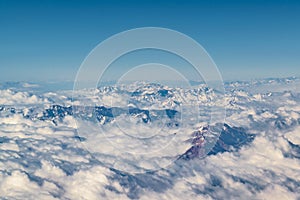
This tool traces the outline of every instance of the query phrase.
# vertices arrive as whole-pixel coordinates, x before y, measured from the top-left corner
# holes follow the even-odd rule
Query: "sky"
[[[115,34],[130,29],[144,27],[162,27],[172,29],[183,33],[191,37],[204,47],[216,64],[224,80],[244,80],[268,77],[279,77],[300,76],[300,2],[283,0],[263,1],[236,1],[232,0],[224,1],[217,0],[203,1],[181,1],[177,0],[169,1],[146,0],[142,1],[131,0],[127,1],[116,0],[108,1],[51,0],[31,1],[0,0],[0,81],[57,81],[74,80],[78,69],[91,50],[104,40]]]

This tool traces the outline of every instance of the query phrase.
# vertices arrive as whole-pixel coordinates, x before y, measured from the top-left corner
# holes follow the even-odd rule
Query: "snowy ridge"
[[[254,82],[233,82],[225,84],[226,89],[225,100],[220,100],[217,92],[203,86],[196,86],[191,89],[175,88],[159,85],[138,85],[102,87],[95,90],[83,90],[76,93],[72,103],[72,91],[43,92],[32,90],[16,90],[7,85],[1,90],[0,103],[0,199],[184,199],[188,198],[205,199],[269,199],[299,199],[300,178],[300,95],[298,78],[288,78],[286,79],[271,79]],[[127,137],[123,137],[116,128],[116,123],[127,132],[134,129],[148,137],[154,138],[152,146],[174,136],[182,143],[170,147],[163,161],[167,161],[171,155],[173,162],[163,169],[141,173],[130,173],[130,169],[148,168],[150,164],[139,159],[125,164],[124,160],[131,161],[135,158],[125,157],[120,145],[120,154],[113,154],[114,148],[107,140],[94,145],[94,149],[85,148],[89,141],[89,134],[102,127],[113,142],[121,142],[132,146],[132,150],[147,152],[149,148],[138,143],[144,139],[136,139],[134,144]],[[192,120],[182,126],[180,106],[185,102],[197,102],[200,106],[200,122],[194,124]],[[208,120],[210,107],[226,107],[226,122],[210,124]],[[218,131],[221,135],[206,157],[206,144],[212,140]],[[153,137],[150,133],[160,129],[164,130],[162,137]],[[106,151],[101,154],[91,154],[91,150],[99,149]],[[91,124],[84,127],[85,133],[81,129],[78,121]],[[151,153],[154,157],[161,154]]]

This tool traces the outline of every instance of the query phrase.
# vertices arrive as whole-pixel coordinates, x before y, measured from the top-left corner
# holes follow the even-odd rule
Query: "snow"
[[[175,88],[163,86],[137,84],[75,91],[74,98],[77,106],[77,115],[70,114],[68,110],[72,105],[72,91],[35,92],[34,89],[39,89],[32,83],[18,89],[14,87],[0,88],[0,199],[185,199],[189,198],[198,199],[299,199],[300,184],[300,106],[299,78],[264,80],[252,82],[233,82],[225,84],[226,90],[225,98],[221,98],[220,94],[201,85],[196,88]],[[227,150],[211,154],[201,159],[177,159],[193,145],[190,141],[196,137],[194,132],[206,133],[203,138],[207,140],[214,135],[209,135],[223,119],[228,125],[223,127],[223,131],[241,131],[247,135],[253,135],[253,140],[236,142],[237,146],[230,146],[230,141],[225,140],[217,144]],[[124,108],[121,114],[113,117],[105,116],[101,121],[94,120],[93,113],[81,105],[88,105]],[[128,105],[149,111],[150,121],[146,123],[142,122],[149,117],[145,112],[128,114]],[[214,121],[210,121],[211,113],[218,112],[217,108],[226,108],[226,118],[223,116]],[[166,109],[177,111],[181,114],[171,119],[166,114]],[[162,96],[157,92],[161,89],[168,90],[169,96]],[[143,91],[138,95],[131,95],[137,88]],[[199,106],[199,112],[192,108],[196,101]],[[53,115],[47,114],[47,109],[57,112],[62,111]],[[177,119],[179,126],[167,126],[168,122],[174,124]],[[52,107],[52,105],[60,105],[63,107]],[[186,104],[191,103],[191,108]],[[196,112],[199,116],[195,117]]]

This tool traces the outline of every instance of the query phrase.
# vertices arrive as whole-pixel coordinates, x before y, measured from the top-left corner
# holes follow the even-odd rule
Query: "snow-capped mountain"
[[[269,79],[247,82],[238,81],[225,83],[225,95],[202,84],[187,88],[182,88],[150,83],[134,83],[130,85],[115,85],[77,91],[66,90],[54,91],[42,91],[37,84],[11,83],[1,84],[0,99],[0,198],[7,199],[118,199],[142,199],[150,196],[154,199],[178,199],[186,196],[198,199],[220,199],[225,192],[231,199],[262,199],[270,193],[284,195],[289,199],[299,199],[300,179],[299,169],[300,149],[300,103],[299,78],[287,78],[285,79]]]

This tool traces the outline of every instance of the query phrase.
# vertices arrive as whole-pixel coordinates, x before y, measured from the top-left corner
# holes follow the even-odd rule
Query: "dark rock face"
[[[68,115],[72,115],[72,107],[70,106],[66,107],[58,105],[54,105],[52,106],[48,109],[45,110],[44,114],[42,119],[49,119],[60,118],[60,119]]]
[[[241,147],[250,143],[254,140],[254,135],[252,134],[246,133],[246,132],[243,128],[235,127],[230,127],[229,125],[225,124],[224,124],[219,137],[215,145],[212,149],[207,155],[216,155],[214,154],[222,153],[228,151],[235,151],[241,148]],[[192,139],[188,140],[191,142],[192,146],[191,148],[187,150],[184,154],[179,157],[179,159],[188,160],[205,157],[206,152],[205,148],[205,144],[206,140],[205,136],[211,133],[210,131],[217,127],[204,127],[200,130],[196,131],[192,134]]]
[[[158,91],[158,94],[163,97],[167,97],[169,94],[170,93],[169,90],[163,89],[162,89]]]
[[[179,126],[178,121],[180,114],[178,111],[170,109],[160,110],[149,110],[141,109],[133,107],[125,108],[116,107],[94,106],[69,106],[53,105],[48,108],[42,109],[37,109],[34,107],[28,109],[28,111],[19,110],[11,107],[0,106],[0,113],[13,114],[18,113],[22,114],[26,118],[34,120],[50,121],[56,124],[60,121],[67,116],[75,116],[82,119],[95,121],[99,122],[103,124],[110,122],[120,115],[127,115],[135,117],[144,123],[149,123],[153,121],[162,120],[163,118],[167,119],[166,124],[170,127]]]
[[[224,126],[219,138],[219,139],[216,144],[212,150],[208,155],[215,155],[215,154],[224,152],[229,151],[234,151],[239,149],[243,146],[250,143],[254,140],[255,135],[247,133],[245,132],[247,131],[242,128],[236,127],[230,127],[229,125],[225,124],[224,125]]]
[[[169,109],[161,110],[146,110],[133,107],[126,108],[98,106],[92,107],[78,107],[55,105],[53,105],[48,108],[40,111],[41,115],[34,111],[34,108],[30,109],[24,117],[36,120],[50,121],[57,125],[58,122],[68,115],[75,115],[87,120],[94,120],[103,124],[110,122],[116,117],[124,114],[135,117],[143,123],[149,123],[160,120],[165,119],[168,127],[175,127],[180,125],[177,120],[180,115],[178,111]],[[219,153],[235,151],[241,148],[241,147],[250,143],[254,140],[254,135],[247,133],[245,129],[237,127],[232,127],[227,124],[219,124],[209,127],[203,127],[191,134],[191,139],[187,141],[191,144],[191,147],[179,157],[179,159],[188,160],[205,157],[206,155],[214,155]],[[205,145],[207,145],[210,141],[209,136],[217,132],[221,134],[209,153]],[[22,113],[23,111],[12,108],[4,107],[0,107],[0,111],[2,112],[6,111],[11,114],[18,113]],[[276,120],[275,123],[276,127],[281,128],[286,128],[287,124],[282,120]],[[76,138],[80,140],[83,138]]]
[[[187,142],[191,142],[192,146],[191,148],[187,150],[184,154],[179,157],[179,159],[188,160],[190,160],[196,158],[200,158],[204,156],[205,156],[205,151],[204,147],[205,143],[205,134],[209,133],[208,132],[208,127],[201,127],[203,128],[194,132],[193,131],[192,138]]]
[[[195,145],[193,146],[189,149],[182,155],[178,158],[180,159],[187,160],[189,160],[197,158],[201,158],[203,156],[202,153],[203,148],[200,147],[202,146]]]

